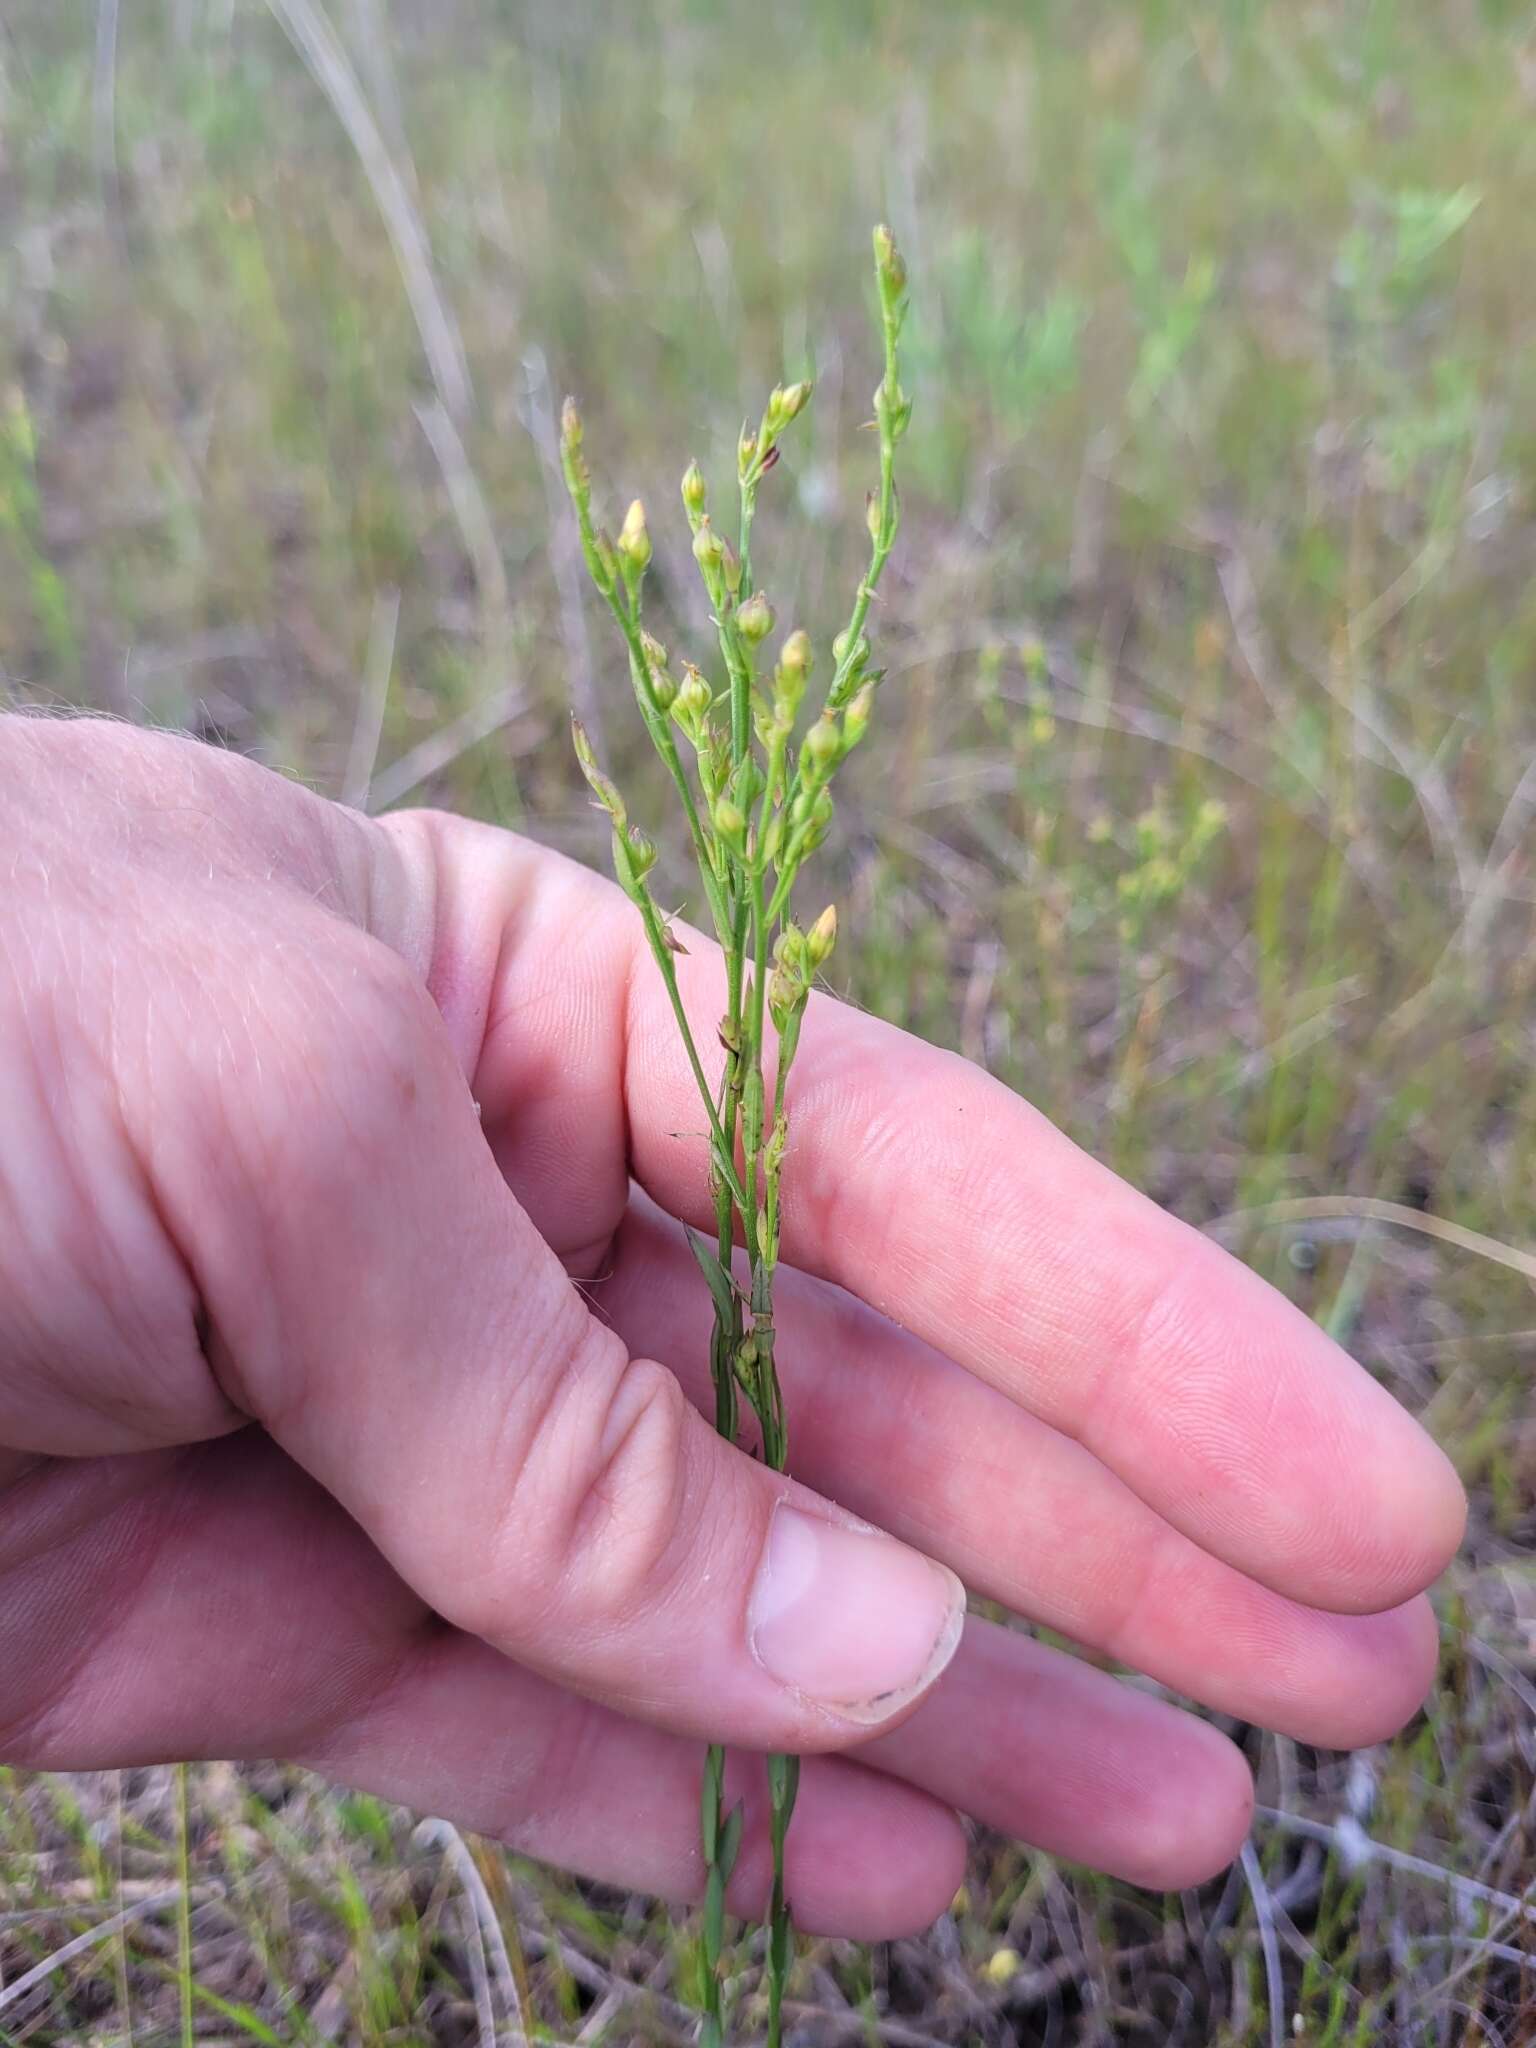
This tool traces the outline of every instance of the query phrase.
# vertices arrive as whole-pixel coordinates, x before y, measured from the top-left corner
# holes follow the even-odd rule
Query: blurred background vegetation
[[[1452,1450],[1475,1501],[1468,1548],[1440,1592],[1444,1669],[1425,1716],[1355,1764],[1247,1732],[1266,1808],[1248,1865],[1199,1894],[1152,1899],[980,1838],[968,1888],[930,1938],[874,1953],[817,1943],[799,1969],[802,2042],[1509,2042],[1536,2040],[1536,1911],[1515,1901],[1536,1870],[1536,1256],[1536,42],[1527,10],[1495,1],[1020,5],[1003,0],[630,0],[134,0],[13,0],[0,21],[0,676],[11,697],[186,727],[360,802],[449,802],[599,858],[563,729],[573,696],[636,797],[650,777],[610,638],[593,627],[553,469],[552,412],[575,389],[598,474],[651,502],[662,608],[699,623],[675,482],[689,452],[723,479],[741,420],[781,375],[818,382],[759,519],[779,613],[827,636],[862,552],[873,356],[864,281],[869,223],[892,220],[914,272],[906,521],[877,622],[891,677],[828,856],[849,913],[835,968],[845,994],[977,1058],[1156,1196],[1232,1245],[1348,1343]],[[516,1987],[528,2029],[604,2042],[685,2038],[692,1949],[646,1901],[575,1888],[477,1845],[482,1921],[466,1920],[461,1868],[376,1801],[332,1797],[295,1772],[198,1769],[183,1830],[171,1773],[0,1782],[0,1960],[9,1984],[125,1906],[136,1915],[0,2009],[6,2042],[176,2038],[176,1932],[157,1900],[187,1861],[198,2038],[381,2043],[483,2039],[485,2000]]]

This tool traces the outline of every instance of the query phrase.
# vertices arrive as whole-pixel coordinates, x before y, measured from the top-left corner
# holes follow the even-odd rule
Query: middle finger
[[[1384,1739],[1417,1710],[1432,1677],[1437,1643],[1433,1613],[1422,1596],[1374,1616],[1330,1614],[1274,1593],[1216,1558],[1164,1520],[1077,1441],[1056,1431],[839,1289],[783,1268],[776,1284],[777,1357],[790,1419],[791,1466],[798,1478],[949,1565],[976,1591],[1217,1709],[1318,1745],[1346,1748]],[[635,1353],[665,1361],[703,1409],[713,1408],[707,1368],[710,1306],[678,1223],[637,1193],[617,1237],[610,1266],[591,1288],[594,1303]]]

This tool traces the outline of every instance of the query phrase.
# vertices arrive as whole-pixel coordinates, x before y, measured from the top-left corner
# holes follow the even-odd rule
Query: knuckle
[[[473,1595],[469,1627],[477,1633],[506,1638],[558,1628],[562,1638],[608,1638],[665,1598],[681,1564],[692,1411],[676,1377],[655,1361],[630,1357],[617,1337],[581,1312],[581,1329],[565,1333],[552,1356],[524,1380],[511,1404],[506,1431],[515,1449],[500,1463],[503,1476],[486,1580]]]

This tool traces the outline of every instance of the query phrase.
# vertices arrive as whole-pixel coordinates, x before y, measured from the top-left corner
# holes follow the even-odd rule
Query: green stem
[[[701,880],[720,942],[725,943],[726,929],[725,908],[709,836],[705,832],[692,789],[682,765],[666,713],[657,705],[649,681],[649,674],[637,617],[632,617],[615,593],[606,593],[611,608],[624,633],[629,653],[632,684],[649,736],[680,795]]]
[[[716,1172],[734,1201],[744,1206],[745,1192],[734,1167],[734,1142],[718,1112],[681,998],[671,952],[667,944],[661,916],[652,898],[642,890],[636,898],[650,946],[664,981],[693,1075],[709,1121],[716,1155]]]
[[[178,1891],[177,1910],[177,1977],[179,1996],[180,2037],[183,2048],[192,2048],[195,2034],[193,1967],[192,1963],[189,1796],[189,1766],[182,1762],[175,1769],[175,1796]]]

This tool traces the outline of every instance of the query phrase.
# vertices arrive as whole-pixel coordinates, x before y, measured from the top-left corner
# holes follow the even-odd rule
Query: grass
[[[1527,22],[1505,6],[955,5],[645,1],[612,18],[580,5],[414,5],[358,0],[332,10],[427,264],[406,279],[365,159],[337,117],[310,5],[136,6],[102,39],[89,11],[23,0],[0,30],[5,158],[0,193],[0,667],[14,692],[189,726],[337,790],[455,802],[598,860],[603,836],[562,737],[569,692],[636,815],[666,817],[664,773],[625,718],[624,651],[591,628],[562,511],[552,393],[580,379],[590,435],[651,503],[670,500],[679,445],[726,450],[779,377],[816,380],[757,523],[778,610],[827,642],[864,564],[852,436],[879,368],[845,270],[870,218],[891,218],[921,284],[903,340],[918,407],[904,448],[903,536],[879,605],[892,695],[840,788],[824,872],[848,914],[831,973],[849,997],[975,1056],[1177,1211],[1219,1235],[1338,1334],[1451,1448],[1475,1502],[1470,1541],[1439,1595],[1446,1654],[1430,1709],[1399,1740],[1354,1763],[1247,1733],[1266,1807],[1250,1865],[1197,1895],[1156,1900],[983,1838],[963,1897],[930,1939],[874,1953],[811,1943],[793,1972],[786,2017],[812,2041],[1520,2042],[1533,2024],[1532,1923],[1449,1876],[1515,1895],[1531,1882],[1536,1652],[1536,1442],[1529,1269],[1484,1254],[1536,1245],[1536,932],[1534,928],[1536,309],[1522,261],[1536,181]],[[507,1972],[458,1861],[401,1816],[283,1770],[190,1772],[190,1995],[198,2040],[471,2041],[517,1997],[527,2026],[607,2041],[682,2038],[693,1942],[644,1901],[585,1891],[472,1847]],[[180,2038],[175,1779],[146,1770],[111,1779],[6,1779],[0,1803],[0,1954],[6,1986],[96,1933],[0,2013],[8,2041]],[[696,568],[657,521],[647,595],[654,631],[676,640]],[[658,828],[657,891],[687,893],[687,836]],[[715,498],[734,487],[734,457],[706,470]]]

